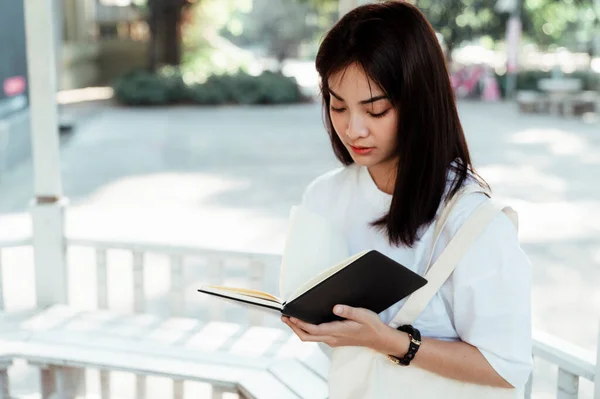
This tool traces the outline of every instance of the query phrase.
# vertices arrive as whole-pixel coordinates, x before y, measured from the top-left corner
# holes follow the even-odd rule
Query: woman
[[[443,54],[432,28],[418,9],[405,2],[392,1],[358,7],[343,17],[326,35],[318,52],[316,64],[321,80],[325,119],[335,155],[345,166],[317,178],[305,191],[304,205],[327,218],[344,232],[353,253],[368,249],[376,249],[421,274],[425,273],[432,250],[434,261],[477,207],[489,198],[483,193],[455,197],[466,187],[487,189],[487,185],[474,171],[458,114]],[[530,297],[531,266],[518,244],[516,229],[504,214],[498,214],[461,259],[455,269],[411,326],[414,330],[400,331],[388,325],[402,307],[402,301],[378,315],[365,309],[336,306],[333,311],[347,320],[319,325],[311,325],[296,319],[281,319],[304,341],[319,342],[335,349],[345,347],[365,347],[396,359],[404,359],[410,349],[413,357],[408,368],[417,368],[454,381],[499,388],[523,388],[532,369],[531,346]],[[454,197],[457,201],[437,242],[434,237],[435,223],[444,205]],[[409,341],[420,332],[422,340],[416,352]]]

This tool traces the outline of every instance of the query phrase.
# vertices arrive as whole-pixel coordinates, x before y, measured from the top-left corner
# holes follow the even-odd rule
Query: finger
[[[321,325],[316,325],[308,323],[293,317],[290,317],[290,322],[305,331],[312,335],[325,335],[322,330]]]
[[[286,318],[282,318],[283,323],[285,324],[293,330],[294,330],[294,328],[298,329],[298,327],[297,327],[291,322],[289,317],[284,317]]]
[[[344,336],[351,334],[360,325],[352,320],[337,321],[316,325],[310,324],[291,317],[290,322],[308,333],[312,335],[327,336],[329,337]]]
[[[306,342],[328,342],[330,338],[331,337],[325,336],[320,336],[312,335],[308,333],[292,323],[288,323],[289,326],[300,339],[301,341]]]

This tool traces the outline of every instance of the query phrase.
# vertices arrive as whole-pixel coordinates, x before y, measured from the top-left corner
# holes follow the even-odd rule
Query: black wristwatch
[[[408,334],[410,341],[409,349],[407,353],[404,357],[400,358],[392,355],[386,355],[390,360],[399,365],[408,366],[415,356],[420,347],[421,343],[421,334],[417,329],[410,325],[404,325],[397,328],[397,330],[405,332]]]

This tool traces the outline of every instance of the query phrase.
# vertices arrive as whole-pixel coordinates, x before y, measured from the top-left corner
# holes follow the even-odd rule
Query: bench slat
[[[249,357],[220,352],[206,352],[190,350],[180,346],[165,345],[158,342],[129,339],[124,339],[116,337],[105,337],[61,331],[51,331],[31,334],[31,343],[37,343],[43,345],[62,345],[77,351],[86,349],[92,353],[111,352],[119,353],[126,357],[131,356],[151,356],[155,358],[165,358],[185,362],[199,362],[221,366],[266,369],[274,360],[261,357]],[[90,357],[89,362],[93,364],[94,358]]]
[[[19,349],[19,357],[35,365],[49,365],[71,367],[96,368],[102,370],[121,371],[134,373],[138,375],[147,375],[160,376],[175,379],[183,379],[210,383],[230,387],[234,387],[245,374],[254,370],[248,368],[219,365],[190,360],[186,361],[165,357],[158,357],[153,354],[146,355],[101,349],[82,348],[78,345],[64,345],[53,343],[28,342]]]

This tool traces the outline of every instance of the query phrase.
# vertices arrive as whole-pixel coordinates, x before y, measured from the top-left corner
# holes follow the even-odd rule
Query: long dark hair
[[[329,113],[330,99],[328,81],[332,74],[342,71],[351,64],[360,65],[370,79],[380,87],[396,109],[398,117],[397,147],[398,165],[391,206],[388,213],[372,224],[385,229],[392,244],[412,246],[418,238],[419,227],[432,223],[446,190],[450,170],[455,170],[448,194],[448,199],[455,195],[470,175],[475,176],[481,185],[489,188],[473,169],[463,130],[460,122],[444,56],[434,31],[424,16],[415,6],[403,1],[389,1],[382,3],[363,5],[346,14],[327,34],[321,44],[316,59],[316,67],[320,75],[325,122],[336,157],[347,166],[354,162],[335,131]]]

